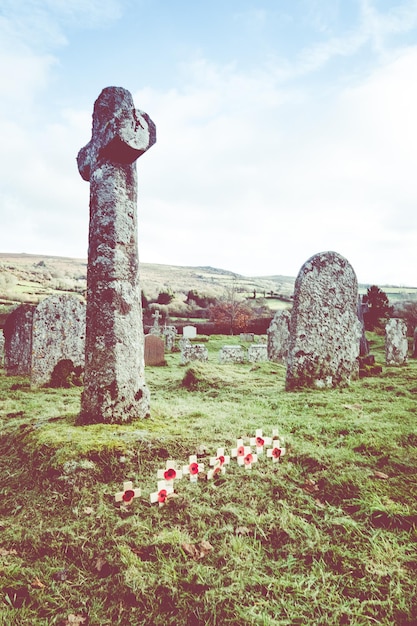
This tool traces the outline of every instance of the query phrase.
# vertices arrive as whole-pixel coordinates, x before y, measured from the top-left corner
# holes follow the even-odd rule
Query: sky
[[[338,252],[350,262],[361,284],[417,286],[417,0],[80,0],[0,0],[0,251],[88,258],[89,184],[80,177],[76,163],[77,152],[90,140],[93,105],[104,86],[122,86],[132,93],[136,108],[147,112],[157,127],[157,143],[137,161],[139,257],[141,262],[188,266],[212,266],[248,276],[295,275],[312,255],[328,250]]]

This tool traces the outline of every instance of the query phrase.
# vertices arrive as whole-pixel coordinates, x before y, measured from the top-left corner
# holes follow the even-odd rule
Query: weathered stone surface
[[[220,349],[219,354],[219,359],[220,363],[241,363],[245,362],[246,358],[245,351],[241,346],[233,345],[225,345]]]
[[[87,311],[85,372],[80,421],[85,422],[109,422],[120,423],[147,416],[150,408],[149,394],[144,375],[144,347],[137,239],[137,177],[135,160],[156,142],[155,126],[147,114],[135,109],[131,94],[123,88],[109,87],[102,91],[94,105],[92,139],[78,154],[77,161],[81,176],[90,183],[90,220],[87,283]]]
[[[267,352],[269,360],[275,362],[281,362],[287,359],[290,336],[290,322],[291,314],[289,310],[282,310],[277,311],[267,331]]]
[[[171,325],[172,326],[165,326],[162,333],[164,337],[165,343],[165,347],[168,352],[170,352],[174,349],[175,345],[176,335],[177,337],[177,331],[176,327]]]
[[[162,333],[162,329],[159,323],[159,320],[161,316],[159,310],[156,310],[154,314],[152,314],[153,319],[154,317],[154,321],[153,325],[149,331],[149,334],[154,335],[160,337]]]
[[[30,375],[31,366],[32,344],[32,325],[35,306],[27,304],[22,304],[12,311],[7,317],[3,331],[5,341],[4,350],[4,365],[7,375],[16,376],[25,376]]]
[[[208,352],[207,348],[204,344],[200,344],[184,343],[182,347],[181,356],[181,363],[186,364],[192,361],[208,361]]]
[[[54,295],[42,300],[33,313],[32,338],[31,385],[39,387],[50,382],[55,367],[61,360],[71,360],[74,368],[84,368],[86,309],[85,303],[75,296],[67,295]]]
[[[163,339],[153,334],[150,334],[145,336],[144,340],[145,344],[145,350],[144,355],[145,361],[145,365],[160,365],[165,363],[165,345]]]
[[[257,362],[266,362],[268,359],[267,344],[254,344],[249,346],[247,353],[247,360],[252,363]]]
[[[312,257],[302,266],[295,283],[294,302],[290,325],[290,342],[287,360],[286,388],[289,390],[301,387],[325,387],[344,386],[358,376],[358,361],[361,326],[357,316],[358,285],[355,273],[348,261],[336,252],[323,252]]]
[[[407,362],[408,349],[407,330],[406,322],[403,319],[395,318],[388,319],[385,329],[385,349],[386,365],[401,365]]]

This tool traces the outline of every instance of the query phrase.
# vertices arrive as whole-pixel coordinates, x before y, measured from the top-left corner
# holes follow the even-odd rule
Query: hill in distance
[[[147,298],[155,299],[161,291],[174,292],[181,300],[181,294],[186,295],[190,289],[202,295],[218,297],[223,295],[226,289],[233,285],[243,296],[252,297],[255,292],[257,297],[262,297],[272,292],[288,299],[293,293],[295,277],[279,275],[249,277],[209,266],[184,266],[140,263],[141,287]],[[9,304],[13,302],[35,302],[52,293],[66,291],[84,293],[86,288],[87,260],[74,258],[18,253],[0,253],[0,304]],[[381,286],[392,302],[399,300],[417,300],[417,288],[413,287]],[[359,285],[359,293],[365,293],[369,285]]]

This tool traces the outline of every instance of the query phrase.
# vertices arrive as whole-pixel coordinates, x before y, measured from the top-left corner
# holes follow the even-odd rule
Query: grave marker
[[[52,295],[41,301],[37,306],[33,314],[32,335],[31,386],[39,387],[50,382],[55,368],[61,360],[71,360],[73,368],[84,369],[85,345],[86,303],[73,295]]]
[[[290,342],[287,361],[286,390],[307,387],[334,387],[348,385],[351,379],[358,376],[359,341],[362,333],[362,328],[357,316],[358,285],[354,270],[346,259],[334,252],[324,252],[311,257],[302,267],[295,282],[294,303],[291,315],[290,332]]]
[[[155,126],[147,114],[135,109],[131,94],[121,87],[108,87],[102,91],[94,105],[92,139],[79,153],[77,159],[79,171],[83,179],[90,182],[90,219],[87,282],[87,311],[85,371],[80,420],[86,423],[102,422],[109,423],[121,423],[149,415],[149,394],[144,375],[144,348],[137,240],[137,177],[135,161],[156,142]]]
[[[188,339],[192,339],[196,338],[197,335],[197,331],[196,327],[189,325],[183,327],[183,337],[184,337]]]
[[[145,336],[144,340],[145,348],[144,355],[145,361],[145,365],[151,366],[154,365],[161,365],[165,363],[165,347],[164,340],[156,335],[150,334]]]
[[[385,349],[386,365],[402,365],[407,362],[408,350],[407,327],[406,323],[403,319],[397,318],[392,318],[388,320],[385,329]]]
[[[32,329],[35,306],[27,304],[22,304],[13,310],[6,319],[3,331],[4,339],[4,367],[8,376],[25,376],[30,375],[32,354]]]

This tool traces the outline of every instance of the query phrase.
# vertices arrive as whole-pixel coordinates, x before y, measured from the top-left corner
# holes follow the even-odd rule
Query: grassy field
[[[80,388],[31,390],[27,379],[7,377],[0,371],[0,478],[1,482],[0,553],[0,624],[21,626],[78,625],[98,626],[179,625],[384,625],[411,626],[417,624],[417,503],[416,420],[417,362],[411,359],[405,367],[385,367],[381,338],[372,335],[372,350],[383,369],[381,376],[354,381],[350,387],[342,390],[284,392],[285,367],[274,363],[231,365],[217,364],[217,353],[222,344],[238,342],[238,338],[210,337],[208,363],[181,367],[178,353],[167,355],[167,365],[145,370],[152,397],[151,418],[125,426],[76,426],[81,392]],[[266,436],[278,427],[286,446],[286,454],[277,464],[263,454],[250,471],[231,461],[225,474],[209,481],[204,476],[218,447],[234,448],[238,437],[250,438],[259,427]],[[157,491],[156,473],[172,458],[187,466],[189,455],[198,452],[206,468],[196,484],[185,478],[175,482],[175,493],[162,507],[150,503],[150,493]],[[126,479],[143,492],[128,506],[114,502]]]

